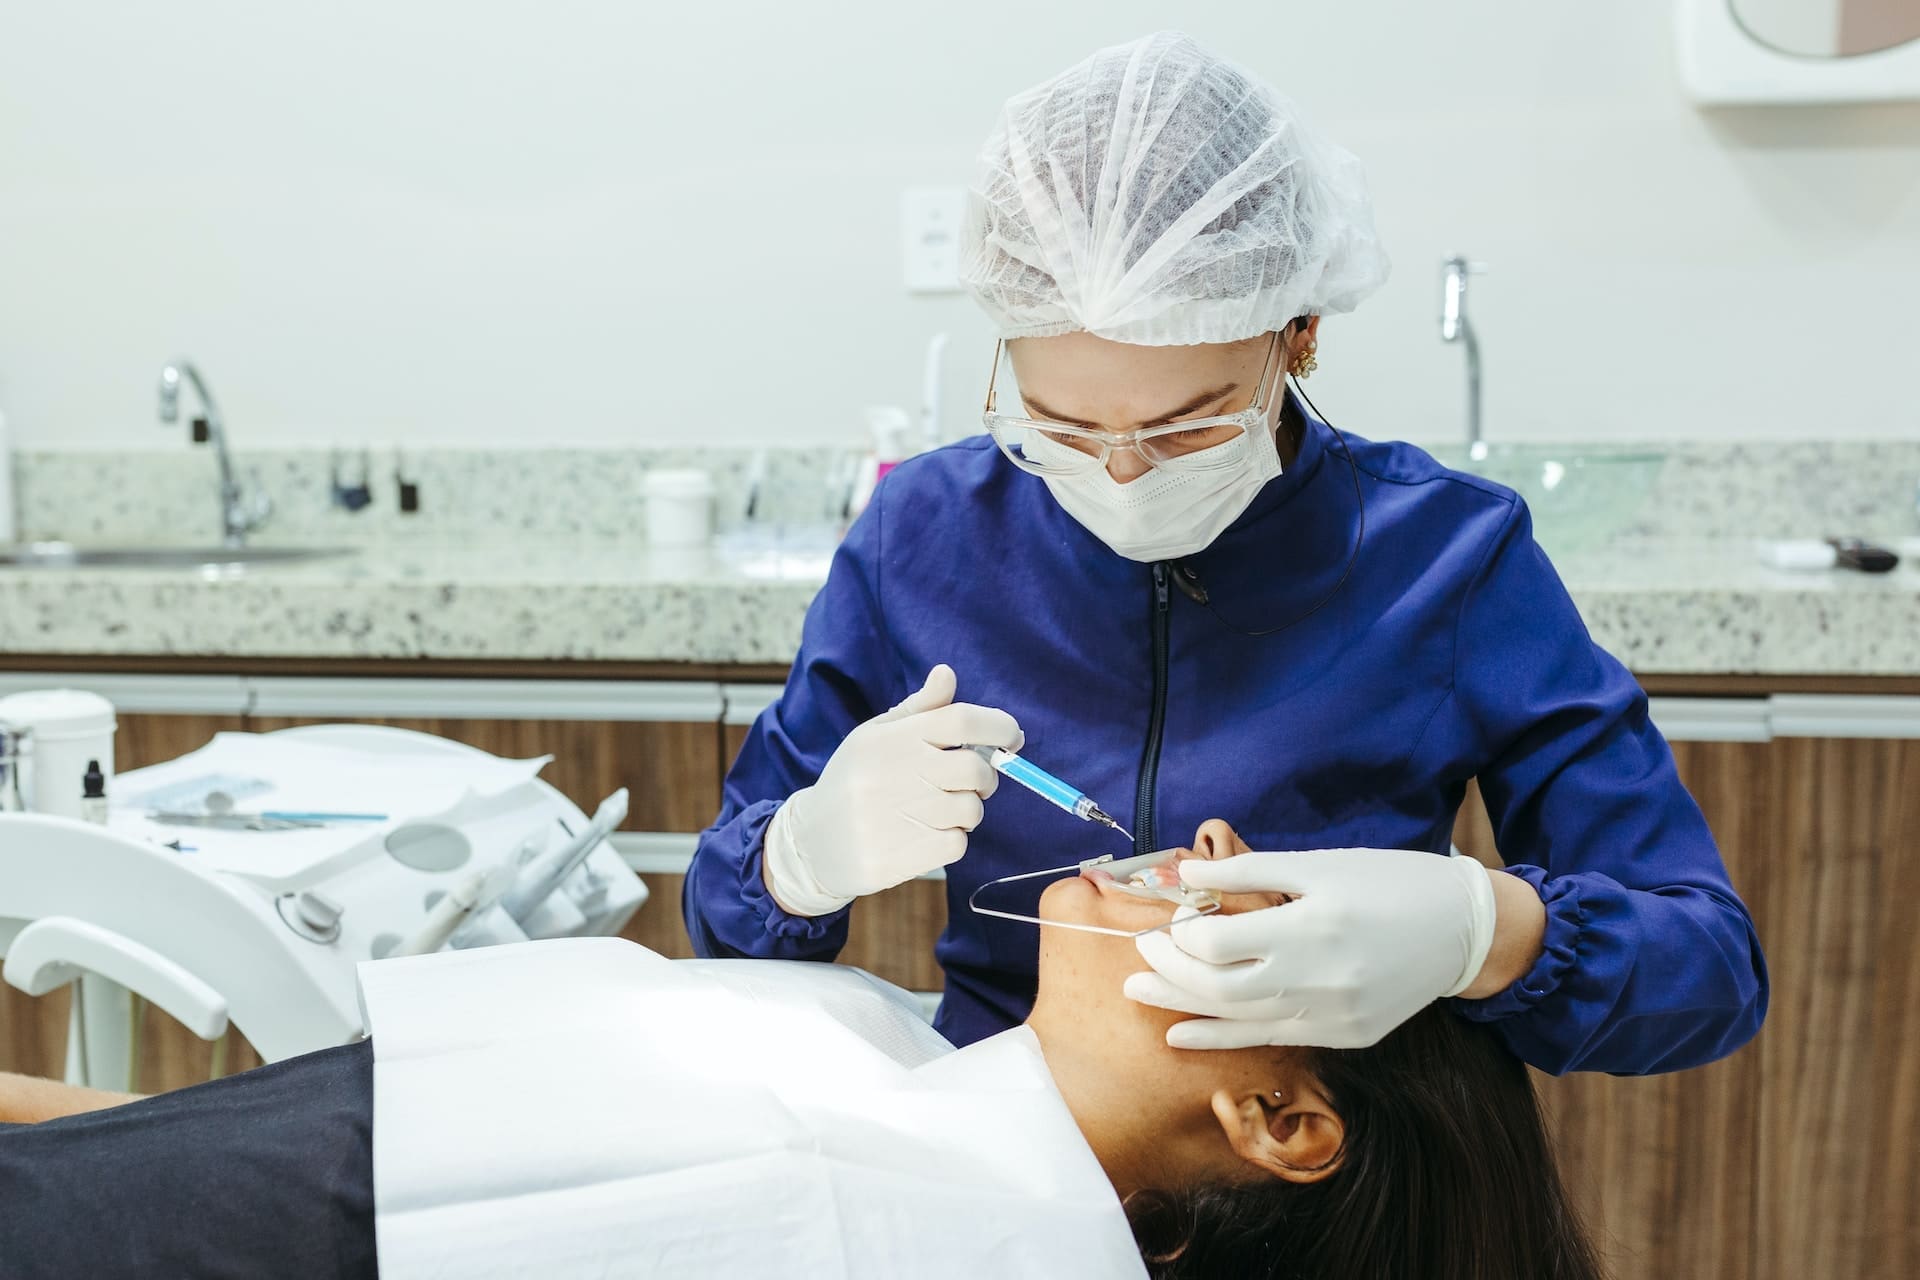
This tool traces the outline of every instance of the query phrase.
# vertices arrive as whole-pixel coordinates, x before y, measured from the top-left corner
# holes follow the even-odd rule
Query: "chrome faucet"
[[[1488,450],[1482,436],[1481,389],[1481,365],[1479,345],[1468,317],[1466,308],[1468,276],[1486,272],[1487,264],[1471,261],[1463,255],[1455,254],[1443,260],[1443,287],[1440,329],[1442,341],[1449,343],[1461,342],[1466,350],[1468,389],[1466,428],[1469,459],[1476,461],[1485,459]]]
[[[183,379],[192,384],[204,414],[193,421],[195,443],[211,443],[215,449],[220,475],[220,500],[223,544],[229,547],[243,546],[246,535],[261,526],[273,511],[270,498],[259,489],[258,474],[254,475],[254,492],[245,491],[235,476],[224,427],[208,387],[196,368],[182,357],[169,363],[161,370],[159,392],[159,419],[164,425],[177,422],[179,391]]]

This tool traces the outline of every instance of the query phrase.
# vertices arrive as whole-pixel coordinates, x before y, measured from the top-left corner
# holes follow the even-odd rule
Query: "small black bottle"
[[[105,789],[105,778],[97,759],[90,759],[83,780],[83,794],[81,804],[81,816],[84,821],[98,825],[106,825],[108,820],[108,805]]]

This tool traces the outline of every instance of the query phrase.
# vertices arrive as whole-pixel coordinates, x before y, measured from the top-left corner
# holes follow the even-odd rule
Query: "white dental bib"
[[[360,995],[375,1044],[373,1158],[379,1268],[386,1280],[453,1276],[898,1277],[1143,1276],[1121,1206],[1053,1085],[1032,1033],[1021,1027],[957,1052],[920,1020],[905,992],[846,966],[770,961],[672,961],[618,938],[549,941],[362,964]]]

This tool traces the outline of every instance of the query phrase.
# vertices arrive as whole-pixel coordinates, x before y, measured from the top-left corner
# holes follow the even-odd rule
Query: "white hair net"
[[[961,278],[1007,338],[1079,331],[1142,346],[1236,341],[1282,328],[1298,315],[1348,312],[1385,280],[1390,263],[1375,237],[1363,173],[1357,158],[1308,128],[1293,105],[1255,77],[1207,52],[1183,33],[1163,32],[1107,49],[1008,102],[982,153],[961,244]]]

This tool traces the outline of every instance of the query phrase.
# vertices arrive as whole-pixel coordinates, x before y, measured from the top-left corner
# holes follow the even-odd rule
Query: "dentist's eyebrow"
[[[1139,424],[1143,427],[1163,425],[1225,399],[1238,390],[1241,384],[1230,383],[1203,393],[1155,418]],[[1095,425],[1060,413],[1047,407],[1031,396],[1023,394],[1022,399],[1030,411],[1049,420],[1069,425],[1091,427]]]

